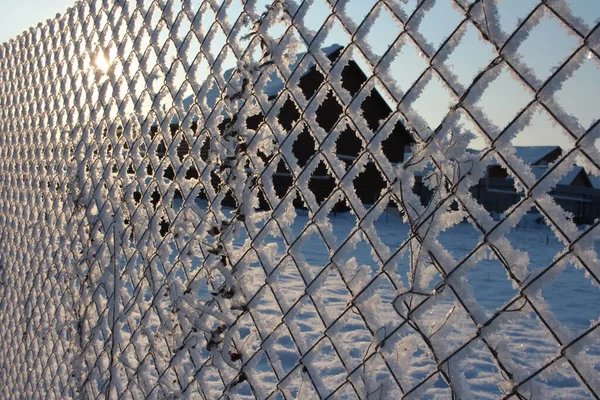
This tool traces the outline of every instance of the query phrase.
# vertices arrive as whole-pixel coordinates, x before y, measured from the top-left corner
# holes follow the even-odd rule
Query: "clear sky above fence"
[[[35,26],[55,17],[57,13],[65,13],[66,9],[74,4],[74,0],[0,0],[0,8],[2,11],[0,14],[0,43],[6,42],[20,34],[31,26]]]
[[[544,81],[580,43],[554,15],[539,16],[543,20],[518,47],[517,53],[536,76]],[[572,76],[558,93],[556,99],[567,111],[578,119],[582,126],[590,126],[600,117],[596,107],[600,102],[600,62],[591,56]],[[70,6],[74,4],[74,0],[0,0],[3,12],[0,16],[0,43],[15,37],[28,28],[64,12]],[[497,79],[496,83],[479,101],[486,110],[491,121],[500,127],[510,121],[518,110],[533,97],[505,71]],[[470,83],[472,75],[491,61],[495,55],[491,46],[480,39],[475,31],[468,30],[462,40],[463,44],[455,50],[446,63],[460,79]],[[460,15],[451,5],[449,0],[438,0],[419,27],[419,33],[437,48],[455,28],[461,19]],[[550,144],[570,147],[569,138],[540,111],[533,118],[528,127],[521,131],[513,140],[513,145],[529,145]],[[419,101],[414,104],[416,110],[432,128],[438,125],[451,103],[451,97],[443,87],[433,82],[426,87]],[[407,41],[396,61],[388,67],[398,86],[410,86],[426,66],[417,48]],[[517,24],[522,21],[539,1],[535,0],[497,0],[500,23],[503,32],[512,32]],[[387,13],[382,13],[375,27],[366,35],[375,53],[382,55],[402,30]],[[560,0],[569,5],[574,15],[588,26],[593,26],[600,18],[600,0]],[[317,30],[330,15],[326,0],[314,0],[304,20],[309,27]],[[346,7],[349,15],[359,24],[370,11],[377,0],[349,0]],[[341,29],[334,29],[323,45],[329,45],[334,43],[347,44],[353,39]],[[410,13],[416,6],[418,0],[403,0],[406,11]],[[471,143],[476,149],[485,145],[482,139],[477,139]],[[268,4],[272,0],[258,0],[259,4]],[[465,130],[471,130],[467,124]]]

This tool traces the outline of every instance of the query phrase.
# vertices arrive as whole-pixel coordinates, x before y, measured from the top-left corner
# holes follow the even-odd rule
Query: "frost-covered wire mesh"
[[[600,31],[561,0],[531,1],[520,17],[501,22],[503,2],[488,0],[328,0],[154,0],[80,1],[63,15],[0,45],[0,275],[0,387],[5,398],[340,398],[599,398],[600,390],[598,221],[582,225],[551,194],[577,162],[594,179],[599,169],[597,104],[573,104],[565,93],[582,73],[592,92],[600,58]],[[541,113],[571,144],[543,169],[531,167],[511,143]],[[475,194],[494,167],[500,167],[514,183],[514,204],[500,214],[489,212]],[[560,34],[574,43],[561,57],[528,57],[526,44],[548,20]],[[519,228],[536,214],[545,226],[534,229]],[[517,97],[499,95],[511,85],[521,90]],[[491,117],[496,108],[503,112],[504,124]],[[474,137],[481,141],[481,151],[469,148]],[[588,88],[577,86],[582,98],[589,98]]]

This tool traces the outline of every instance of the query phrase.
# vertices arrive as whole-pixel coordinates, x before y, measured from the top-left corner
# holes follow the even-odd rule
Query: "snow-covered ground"
[[[537,317],[531,305],[522,298],[515,301],[498,317],[494,313],[519,296],[519,288],[513,284],[501,262],[484,246],[485,257],[475,263],[460,263],[481,241],[483,235],[467,222],[460,223],[439,235],[438,239],[461,267],[454,274],[451,285],[441,286],[439,273],[428,273],[432,280],[420,286],[429,288],[429,294],[399,296],[410,284],[410,250],[397,252],[409,237],[409,227],[396,215],[386,211],[374,223],[374,230],[357,230],[357,220],[351,213],[330,215],[329,231],[323,230],[325,241],[307,214],[297,210],[295,219],[281,224],[283,231],[254,241],[252,256],[244,249],[245,235],[236,240],[245,259],[240,263],[241,282],[246,296],[252,299],[250,309],[263,343],[248,344],[248,335],[240,334],[239,343],[246,342],[247,354],[255,354],[246,370],[250,382],[259,395],[270,395],[277,385],[292,398],[314,398],[317,391],[321,397],[354,398],[355,394],[348,381],[367,399],[398,398],[410,391],[410,398],[450,398],[450,391],[437,369],[439,362],[463,398],[499,398],[514,385],[526,380],[518,391],[527,398],[594,398],[588,389],[577,380],[574,367],[596,392],[600,393],[600,335],[598,328],[564,353],[568,358],[559,358],[540,373],[535,372],[560,355],[562,347],[589,329],[600,318],[600,288],[594,286],[573,258],[552,268],[560,272],[541,287],[541,298],[534,283],[525,292],[545,321]],[[530,277],[536,276],[564,251],[564,246],[546,225],[529,222],[514,229],[505,238],[529,260],[527,270]],[[502,364],[512,375],[512,380],[495,362],[492,352],[496,352]],[[410,323],[403,323],[407,307],[411,308]],[[388,248],[387,254],[376,253],[370,243],[379,250]],[[600,242],[595,241],[595,252],[600,255]],[[279,232],[279,228],[271,227],[265,231]],[[246,331],[241,321],[239,331]]]

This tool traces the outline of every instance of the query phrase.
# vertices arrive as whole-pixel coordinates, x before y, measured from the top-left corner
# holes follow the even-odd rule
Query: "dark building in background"
[[[372,204],[376,202],[381,192],[387,185],[381,174],[371,161],[363,172],[357,176],[353,182],[358,197],[364,204]],[[372,132],[377,132],[381,123],[393,112],[377,90],[373,88],[361,106],[363,116]],[[412,137],[401,123],[397,123],[388,137],[382,142],[383,153],[391,163],[403,162],[406,149],[413,141]],[[363,150],[362,143],[356,130],[348,126],[340,135],[336,142],[336,153],[339,159],[345,163],[348,169]],[[330,90],[316,112],[316,122],[328,133],[332,131],[343,113],[343,108]],[[335,182],[322,160],[309,181],[309,187],[320,205],[335,189]],[[304,167],[317,151],[317,143],[306,126],[293,145],[293,151],[300,167]],[[367,77],[355,61],[351,60],[342,71],[342,86],[353,96],[357,95],[363,84],[367,81]],[[322,73],[313,66],[300,78],[299,86],[307,101],[315,95],[325,79]],[[286,131],[291,132],[296,123],[300,118],[300,111],[288,96],[277,118]],[[273,183],[278,196],[283,197],[293,185],[293,177],[283,162],[280,162]],[[327,55],[331,61],[335,61],[344,49],[339,47]],[[345,204],[338,204],[338,209],[346,208]]]
[[[574,166],[572,171],[563,178],[550,193],[561,207],[572,214],[576,221],[589,223],[600,216],[600,185],[580,167]],[[522,195],[515,190],[513,179],[500,164],[491,164],[485,177],[470,190],[473,197],[491,213],[503,213],[519,201]],[[548,166],[561,157],[562,149],[557,146],[515,147],[517,157],[530,167],[533,173],[539,178],[548,170]],[[365,204],[374,204],[387,184],[373,162],[369,162],[364,171],[354,179],[353,186],[360,201]],[[388,104],[376,89],[372,89],[361,106],[362,115],[371,131],[376,134],[381,125],[392,112]],[[383,155],[392,163],[402,163],[408,147],[413,143],[413,138],[401,123],[396,123],[391,133],[382,143]],[[294,205],[299,208],[306,207],[300,190],[295,190],[295,179],[284,161],[280,159],[274,175],[260,179],[271,179],[276,194],[280,199],[294,191]],[[358,132],[349,125],[336,140],[336,155],[349,169],[364,149]],[[328,133],[332,131],[345,111],[330,89],[316,112],[315,122]],[[322,160],[309,179],[308,187],[320,205],[336,190],[336,182]],[[304,123],[304,127],[293,143],[292,150],[300,168],[305,167],[318,150],[318,143]],[[368,79],[357,63],[352,60],[343,68],[341,85],[354,97]],[[287,93],[277,118],[284,130],[291,134],[297,124],[302,124],[302,112]],[[325,80],[324,75],[313,65],[300,79],[298,85],[307,102],[315,95]],[[414,191],[421,199],[422,204],[427,204],[430,200],[432,193],[424,184],[422,176],[416,176]],[[246,119],[247,129],[258,130],[263,122],[264,116],[259,114]],[[184,138],[179,144],[177,153],[181,160],[190,152],[190,146]],[[259,204],[263,210],[271,207],[261,188],[259,192]],[[210,143],[205,141],[199,155],[204,161],[208,161]],[[279,88],[266,94],[274,102],[285,85],[281,81]],[[329,60],[334,61],[341,55],[342,48],[338,47],[328,53]],[[185,174],[187,179],[198,179],[200,174],[192,166]],[[177,172],[170,165],[164,172],[165,178],[174,179]],[[210,182],[216,191],[221,184],[220,178],[214,174]],[[236,203],[233,197],[227,196],[222,203],[235,208]],[[348,205],[341,200],[335,207],[336,211],[348,210]],[[160,157],[164,156],[166,150],[164,144],[157,148]],[[223,133],[230,121],[226,119],[219,127]],[[171,127],[171,133],[175,134],[180,126],[175,122]],[[259,153],[266,164],[271,158]],[[191,129],[194,133],[199,128],[193,123]],[[156,134],[158,127],[153,127],[152,135]],[[260,189],[263,182],[257,182]]]
[[[600,216],[600,188],[582,167],[573,165],[572,169],[560,179],[553,189],[549,193],[560,207],[573,215],[573,220],[577,223],[591,223]],[[514,185],[514,180],[505,168],[498,164],[493,164],[488,167],[487,176],[480,180],[479,184],[473,187],[471,191],[474,198],[490,212],[503,213],[521,200],[523,193],[517,192]],[[515,155],[530,167],[537,179],[541,179],[549,170],[549,166],[562,156],[563,150],[557,146],[517,146]],[[532,212],[538,212],[535,208]]]
[[[387,184],[373,162],[369,162],[364,171],[355,178],[354,185],[358,198],[365,204],[374,204]],[[381,124],[393,112],[377,90],[373,88],[361,106],[363,116],[372,132],[377,132]],[[391,163],[403,162],[406,149],[414,140],[401,123],[397,123],[389,136],[382,143],[383,153]],[[348,169],[363,150],[362,142],[354,129],[348,127],[340,135],[336,143],[336,153],[341,161],[345,163]],[[325,99],[316,112],[316,122],[328,133],[332,131],[343,113],[343,107],[335,97],[330,89]],[[329,174],[322,160],[310,178],[308,186],[319,204],[326,200],[336,187],[335,179]],[[306,125],[294,142],[292,151],[302,169],[318,151],[318,144]],[[355,61],[350,61],[342,71],[342,86],[354,97],[368,78]],[[298,85],[307,101],[315,95],[325,79],[322,73],[313,65],[300,79]],[[280,124],[289,134],[301,119],[302,112],[288,95],[277,117]],[[294,177],[281,159],[272,178],[275,191],[279,198],[283,198],[294,186]],[[258,130],[264,119],[260,113],[247,119],[247,129]],[[179,145],[177,152],[181,159],[190,152],[190,146],[184,139]],[[343,48],[338,46],[326,54],[331,61],[338,59]],[[266,209],[270,207],[263,192],[260,192],[260,207]],[[200,156],[207,162],[209,143],[204,143]],[[305,205],[298,190],[297,196],[293,204],[304,209]],[[187,178],[198,179],[199,173],[192,167],[187,173]],[[220,184],[220,180],[216,175],[211,182],[215,190]],[[176,171],[165,171],[165,177],[173,180]],[[342,202],[336,205],[336,210],[347,210],[347,205]],[[170,132],[174,134],[179,128],[178,123],[172,123]],[[234,198],[228,197],[224,204],[235,206]],[[225,130],[230,121],[226,119],[220,126],[221,131]],[[275,100],[279,93],[268,93],[270,100]],[[166,151],[164,144],[157,150],[164,155]],[[152,131],[153,136],[159,130],[156,126]],[[197,126],[192,123],[192,131],[196,132]],[[263,155],[263,161],[268,162],[269,158]]]

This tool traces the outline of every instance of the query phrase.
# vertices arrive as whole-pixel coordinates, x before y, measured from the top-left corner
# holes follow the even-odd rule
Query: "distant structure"
[[[589,223],[600,217],[600,178],[590,176],[581,166],[573,166],[572,170],[564,176],[550,193],[561,207],[572,214],[575,221]],[[471,188],[471,195],[490,213],[503,213],[519,201],[523,195],[515,190],[514,180],[502,165],[495,163],[488,166],[487,175]],[[514,155],[530,167],[536,177],[541,178],[551,164],[561,157],[563,150],[558,146],[516,146]],[[364,171],[354,179],[353,184],[358,198],[365,204],[374,204],[387,184],[374,164],[370,161]],[[379,129],[381,123],[393,112],[376,88],[372,90],[361,105],[362,115],[373,134]],[[383,154],[393,164],[402,162],[413,140],[411,135],[399,121],[390,134],[382,143]],[[349,168],[363,151],[363,143],[356,130],[349,126],[339,136],[336,142],[336,156]],[[316,123],[328,133],[332,131],[343,113],[343,108],[330,89],[316,112]],[[336,188],[335,181],[322,161],[309,179],[308,186],[320,205]],[[292,144],[292,152],[302,169],[318,151],[317,142],[305,124],[303,129]],[[367,79],[366,75],[355,61],[350,60],[341,73],[341,84],[352,96],[356,96]],[[295,185],[295,178],[284,161],[280,160],[272,177],[261,179],[272,179],[272,185],[278,197],[283,198]],[[279,124],[290,134],[298,123],[302,124],[301,111],[288,93],[277,117]],[[307,101],[317,93],[325,78],[316,66],[312,66],[299,80],[298,86]],[[285,87],[284,83],[273,73],[265,91],[270,101],[275,101]],[[421,176],[417,176],[413,190],[420,197],[423,204],[430,202],[431,192],[424,184]],[[246,119],[246,125],[249,130],[258,130],[265,118],[261,113]],[[340,57],[343,47],[334,46],[323,50],[332,62]],[[189,144],[183,139],[176,152],[181,159],[190,152]],[[205,141],[199,155],[204,161],[208,161],[210,143]],[[294,203],[297,208],[305,208],[305,203],[301,196],[301,191],[297,189]],[[259,206],[264,209],[271,208],[262,190],[259,194]],[[199,179],[198,171],[191,167],[185,176],[189,179]],[[334,210],[341,211],[349,209],[343,200],[335,206]],[[165,178],[174,179],[177,171],[165,170]],[[231,196],[224,200],[225,205],[236,206],[235,201]],[[216,190],[220,182],[216,175],[210,182]],[[171,134],[179,129],[178,121],[171,123]],[[157,150],[159,157],[165,156],[166,148],[159,146]],[[190,97],[183,101],[189,109],[194,99]],[[266,164],[271,158],[258,153]],[[228,123],[227,118],[219,128],[223,131]],[[227,70],[224,75],[229,78],[234,70]],[[196,123],[192,123],[191,129],[194,133],[197,128]],[[151,135],[155,134],[159,127],[153,127]]]
[[[372,204],[377,200],[382,189],[386,188],[386,183],[374,164],[370,162],[365,169],[353,182],[358,197],[364,204]],[[396,123],[391,133],[382,143],[383,153],[391,163],[402,163],[407,148],[413,141],[412,137],[401,123]],[[380,127],[381,122],[393,112],[376,89],[372,89],[361,106],[363,116],[372,132],[376,132]],[[340,133],[336,143],[336,155],[349,167],[364,150],[356,129],[349,127]],[[316,111],[316,123],[327,132],[331,132],[343,113],[343,108],[330,89],[323,102]],[[335,189],[336,185],[334,178],[329,174],[322,161],[310,178],[308,185],[320,205]],[[318,150],[317,142],[306,125],[293,144],[292,151],[300,167],[304,167]],[[355,97],[368,78],[355,61],[351,60],[342,71],[342,87]],[[298,86],[307,100],[313,97],[325,79],[323,74],[313,65],[299,80]],[[273,178],[273,186],[278,197],[283,198],[294,185],[294,177],[284,161],[280,160]],[[278,122],[289,134],[293,130],[302,113],[288,94],[286,99],[278,114]],[[284,83],[272,78],[265,92],[270,100],[274,101],[284,87]],[[257,130],[265,118],[261,113],[247,119],[247,129]],[[323,50],[332,62],[340,57],[343,47],[335,45]],[[177,150],[179,157],[183,157],[190,152],[189,143],[182,141]],[[200,155],[206,162],[208,155],[209,143],[205,143]],[[270,208],[265,196],[260,193],[260,208]],[[305,206],[298,190],[294,204],[298,207]],[[175,119],[171,125],[171,133],[176,132],[180,126]],[[198,179],[198,172],[192,168],[188,173],[188,177]],[[347,205],[341,202],[335,206],[337,210],[347,209]],[[183,101],[189,107],[193,102],[193,98],[189,97]],[[160,157],[166,153],[163,145],[158,149]],[[219,128],[223,130],[229,121],[225,121]],[[224,72],[226,77],[231,76],[232,70]],[[218,178],[211,183],[216,187],[219,183]],[[174,171],[165,177],[173,179]],[[151,134],[155,134],[159,127],[154,127]],[[261,156],[266,163],[270,157]],[[198,128],[192,123],[192,131]],[[234,203],[233,198],[225,202]]]
[[[388,185],[371,161],[353,182],[358,198],[365,204],[372,204],[376,202],[381,192]],[[392,163],[403,163],[406,150],[414,140],[402,124],[398,121],[388,137],[382,143],[383,154]],[[362,114],[370,130],[375,133],[380,127],[381,122],[391,114],[392,110],[377,90],[373,88],[361,106]],[[348,126],[340,135],[336,142],[336,154],[349,168],[364,149],[356,130]],[[327,132],[331,132],[344,110],[330,89],[325,99],[316,112],[316,122]],[[322,161],[309,181],[309,188],[315,196],[318,203],[323,202],[335,189],[335,180],[328,173]],[[342,85],[352,96],[356,96],[368,78],[355,61],[350,60],[341,73]],[[293,145],[293,151],[300,167],[304,167],[317,150],[316,142],[306,126]],[[313,97],[325,79],[322,73],[314,65],[299,79],[299,87],[307,100]],[[288,95],[278,117],[280,123],[289,133],[300,117],[300,112]],[[280,162],[273,183],[278,196],[282,197],[294,184],[292,175],[284,163]],[[337,60],[343,50],[342,46],[333,46],[326,54],[331,61]],[[338,204],[338,209],[345,209],[345,204]],[[277,94],[272,94],[270,98],[274,99]]]
[[[590,177],[583,167],[574,165],[571,171],[560,180],[550,194],[561,207],[572,214],[575,222],[590,223],[600,216],[600,182],[595,177]],[[487,176],[481,180],[471,191],[474,197],[490,212],[502,213],[519,201],[523,194],[517,192],[514,186],[514,180],[503,167],[498,164],[493,164],[488,167]],[[534,175],[539,179],[547,172],[550,165],[561,157],[563,150],[557,146],[527,146],[521,147],[517,145],[515,155],[531,168]]]

